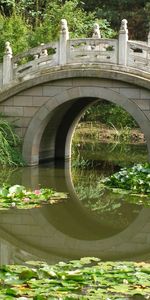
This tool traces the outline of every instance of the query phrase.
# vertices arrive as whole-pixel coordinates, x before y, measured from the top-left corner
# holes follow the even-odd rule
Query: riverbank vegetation
[[[120,262],[102,262],[97,258],[92,258],[86,257],[79,260],[73,260],[67,263],[61,262],[55,265],[48,265],[44,262],[28,262],[24,265],[19,266],[9,265],[5,265],[0,268],[0,278],[1,282],[0,295],[0,299],[5,300],[10,300],[14,299],[23,300],[44,300],[51,299],[55,300],[60,299],[65,300],[74,299],[91,300],[102,299],[100,300],[117,299],[127,300],[134,299],[141,299],[139,300],[149,299],[150,291],[150,280],[149,282],[150,267],[150,263],[140,263],[124,261]]]
[[[14,166],[18,165],[23,166],[24,164],[21,154],[21,141],[19,137],[15,132],[15,129],[13,125],[4,118],[5,117],[1,115],[0,118],[0,165],[3,166],[9,165],[10,166]]]
[[[72,0],[61,3],[60,1],[54,0],[50,2],[48,1],[41,5],[39,1],[33,2],[35,1],[27,1],[3,0],[0,9],[1,13],[0,16],[0,26],[1,30],[0,43],[0,59],[1,61],[4,54],[5,41],[9,41],[11,43],[14,55],[27,49],[34,47],[43,43],[47,43],[58,39],[60,30],[60,21],[62,18],[66,18],[68,23],[69,30],[71,38],[76,37],[88,37],[92,35],[93,27],[96,17],[95,12],[86,12],[79,4],[79,0],[72,1]],[[100,25],[103,37],[110,37],[114,35],[114,31],[110,27],[109,22],[105,19],[98,19],[97,21]]]

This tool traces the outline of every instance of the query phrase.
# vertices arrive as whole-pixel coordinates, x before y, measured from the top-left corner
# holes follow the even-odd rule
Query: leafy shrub
[[[29,48],[29,36],[30,28],[21,15],[19,15],[13,14],[12,16],[8,17],[6,17],[2,15],[0,15],[0,29],[1,33],[0,38],[0,60],[2,60],[4,53],[5,42],[8,41],[10,42],[13,50],[14,55],[23,51]]]

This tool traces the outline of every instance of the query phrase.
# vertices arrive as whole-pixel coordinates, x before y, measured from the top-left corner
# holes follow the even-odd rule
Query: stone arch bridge
[[[3,62],[0,66],[0,111],[16,124],[17,131],[23,140],[23,156],[28,165],[37,165],[40,160],[55,158],[66,158],[71,156],[71,141],[74,129],[82,113],[88,106],[97,101],[106,100],[119,105],[132,115],[139,125],[145,136],[150,157],[150,33],[147,42],[134,41],[128,40],[127,20],[122,20],[118,39],[105,39],[101,38],[99,27],[95,23],[92,38],[70,39],[66,20],[61,20],[60,41],[39,46],[17,56],[13,56],[10,44],[6,41],[6,48]]]

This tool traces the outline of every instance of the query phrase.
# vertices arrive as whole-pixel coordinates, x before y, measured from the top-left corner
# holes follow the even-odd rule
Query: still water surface
[[[0,245],[1,249],[0,256],[0,263],[20,263],[30,259],[45,260],[49,263],[54,263],[61,260],[66,260],[78,258],[85,256],[96,256],[105,259],[128,259],[149,253],[150,247],[150,209],[143,206],[145,205],[138,205],[128,202],[124,195],[115,196],[110,194],[101,195],[97,188],[100,178],[119,170],[121,166],[131,165],[135,163],[147,161],[147,151],[145,145],[128,147],[125,151],[120,152],[115,148],[110,150],[106,145],[99,145],[99,152],[95,150],[95,154],[87,146],[87,149],[82,149],[81,161],[65,162],[65,165],[60,162],[55,165],[52,162],[43,164],[37,167],[31,167],[21,168],[14,170],[5,170],[2,179],[12,184],[21,184],[28,188],[35,189],[42,187],[50,187],[57,191],[66,192],[68,195],[68,199],[52,205],[45,205],[36,209],[24,210],[14,209],[0,211]]]

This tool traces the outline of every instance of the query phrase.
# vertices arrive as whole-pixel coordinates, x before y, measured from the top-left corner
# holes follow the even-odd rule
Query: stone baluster
[[[69,33],[66,19],[62,19],[61,22],[60,38],[59,43],[59,64],[61,65],[65,65],[67,62],[67,42],[69,38]]]
[[[12,80],[13,74],[12,57],[12,49],[9,42],[6,42],[5,45],[5,53],[3,59],[3,85],[7,84]]]
[[[127,21],[128,20],[124,19],[121,21],[121,25],[119,33],[119,48],[118,59],[118,63],[121,65],[126,65],[127,63],[127,48],[128,34]]]
[[[40,59],[42,57],[48,56],[48,54],[47,49],[41,49],[40,55]],[[41,43],[41,46],[44,46],[44,43]]]
[[[93,31],[92,38],[101,38],[101,35],[99,25],[98,23],[95,23],[93,27]]]

